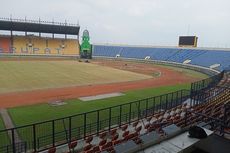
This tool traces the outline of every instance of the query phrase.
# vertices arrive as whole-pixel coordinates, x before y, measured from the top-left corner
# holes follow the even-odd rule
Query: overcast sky
[[[0,0],[1,7],[0,12],[0,17],[9,17],[11,14],[13,18],[20,18],[35,19],[41,18],[43,20],[55,21],[64,22],[66,20],[71,23],[76,23],[79,21],[81,28],[80,36],[82,32],[86,27],[89,30],[92,43],[111,43],[145,45],[153,45],[176,46],[178,42],[178,35],[195,35],[199,37],[198,42],[198,46],[221,47],[226,47],[230,48],[230,0]]]

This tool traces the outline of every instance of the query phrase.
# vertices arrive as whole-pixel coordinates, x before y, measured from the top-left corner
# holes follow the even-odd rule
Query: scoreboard
[[[197,47],[197,43],[198,37],[194,36],[180,36],[179,39],[179,47]]]

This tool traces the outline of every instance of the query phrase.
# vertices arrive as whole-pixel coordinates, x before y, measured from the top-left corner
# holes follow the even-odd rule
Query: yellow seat
[[[79,55],[80,49],[79,45],[79,41],[76,39],[72,39],[50,38],[46,38],[35,36],[14,36],[13,41],[14,52],[17,53],[22,54],[43,54],[62,55]]]

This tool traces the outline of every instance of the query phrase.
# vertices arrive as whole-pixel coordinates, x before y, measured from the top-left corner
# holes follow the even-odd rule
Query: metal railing
[[[215,133],[221,136],[224,136],[226,134],[230,135],[230,131],[226,131],[225,129],[230,129],[230,103],[226,104],[224,104],[223,107],[224,112],[221,117],[213,117],[202,113],[198,113],[194,111],[190,110],[186,110],[186,114],[190,114],[191,117],[192,115],[194,119],[195,117],[198,122],[192,123],[189,121],[189,117],[185,117],[185,126],[192,126],[194,123],[195,125],[202,122],[204,123],[203,125],[204,127],[208,127],[211,130],[215,131]]]
[[[212,95],[210,95],[211,92],[207,92],[210,94],[208,94],[204,93],[208,90],[212,90],[212,88],[217,86],[217,85],[223,77],[225,72],[223,70],[222,72],[218,74],[203,80],[195,82],[191,84],[191,104],[199,104],[199,103],[204,101],[207,97],[207,96],[211,97]],[[215,92],[212,94],[214,95],[217,94],[216,89]]]
[[[41,20],[40,18],[37,20],[25,19],[27,18],[23,19],[7,18],[2,18],[4,17],[0,18],[0,20],[5,21],[18,22],[29,23],[44,24],[51,24],[55,25],[68,26],[79,26],[79,24],[74,24],[65,22],[61,22],[49,21]]]
[[[223,73],[204,80],[192,84],[192,92],[189,90],[181,90],[158,96],[143,99],[128,103],[110,107],[74,115],[62,118],[32,124],[18,127],[10,129],[0,130],[0,152],[14,153],[21,152],[33,152],[45,150],[53,146],[57,146],[65,144],[73,140],[80,139],[84,138],[90,135],[96,135],[104,131],[109,131],[115,127],[119,127],[124,124],[128,124],[132,122],[140,119],[145,118],[157,112],[162,110],[166,110],[177,106],[188,100],[192,97],[191,94],[197,93],[202,90],[209,88],[211,88],[218,83],[219,80],[223,78]],[[196,88],[197,85],[200,88]],[[17,134],[19,137],[18,139]]]
[[[73,140],[85,138],[87,136],[91,135],[95,135],[106,130],[110,131],[112,128],[121,126],[146,117],[152,115],[156,112],[162,110],[166,110],[179,105],[190,97],[190,90],[181,90],[154,97],[151,97],[124,104],[102,109],[66,117],[23,126],[10,129],[0,130],[0,152],[11,152],[15,153],[24,150],[28,152],[41,151],[49,148],[53,146],[57,146],[65,144]],[[18,133],[20,139],[17,138],[15,133]]]

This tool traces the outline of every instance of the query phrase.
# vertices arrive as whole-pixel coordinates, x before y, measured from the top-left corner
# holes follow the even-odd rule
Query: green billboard
[[[80,57],[86,59],[91,59],[92,57],[92,46],[89,41],[90,41],[89,33],[88,30],[84,30],[82,38],[82,42],[80,48],[81,46],[80,51]]]

